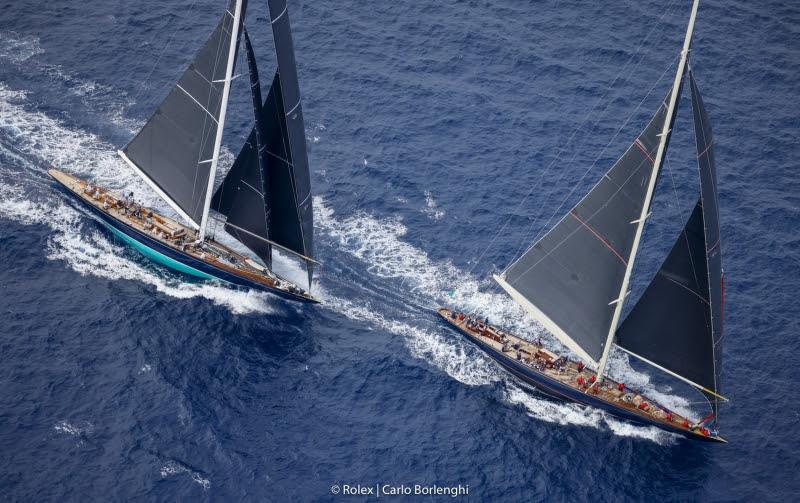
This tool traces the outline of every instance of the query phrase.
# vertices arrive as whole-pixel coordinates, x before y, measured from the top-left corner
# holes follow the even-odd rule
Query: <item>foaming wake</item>
[[[77,98],[95,113],[103,115],[113,123],[129,129],[132,133],[140,128],[142,122],[125,117],[124,112],[134,102],[127,94],[110,86],[76,76],[59,65],[47,63],[37,57],[45,52],[38,36],[3,30],[0,33],[0,61],[15,67],[15,73],[23,73],[35,76],[39,79],[46,76],[49,84],[58,88],[62,92]]]
[[[200,297],[210,300],[215,304],[226,307],[235,314],[262,313],[272,312],[269,294],[231,289],[208,282],[188,283],[157,266],[145,267],[132,258],[133,252],[111,241],[77,210],[58,200],[39,203],[28,200],[22,189],[0,181],[0,217],[26,225],[46,225],[53,231],[47,242],[47,259],[63,261],[80,274],[115,280],[120,279],[134,280],[154,287],[158,291],[174,298],[185,299]]]
[[[509,403],[525,407],[528,416],[538,420],[564,425],[569,425],[598,428],[607,427],[610,431],[619,436],[639,438],[649,440],[662,445],[675,443],[678,436],[655,427],[641,426],[619,420],[605,412],[595,408],[582,406],[577,404],[537,398],[511,382],[507,382],[506,398]]]
[[[190,283],[153,264],[135,260],[133,253],[93,227],[81,212],[56,195],[42,166],[52,164],[82,173],[113,189],[133,191],[142,203],[169,213],[163,202],[154,195],[135,174],[131,173],[117,157],[112,146],[89,133],[68,128],[62,123],[40,112],[28,111],[25,106],[25,93],[11,90],[0,84],[0,128],[4,140],[9,139],[15,150],[0,147],[0,154],[25,170],[0,165],[0,217],[28,225],[46,225],[54,231],[49,239],[47,257],[52,260],[62,260],[78,273],[109,279],[133,280],[153,286],[157,291],[178,299],[205,298],[238,314],[274,312],[270,304],[275,298],[266,293],[233,289],[208,282]],[[30,183],[24,189],[21,183],[30,182],[31,177],[38,177],[48,190],[32,195]],[[41,196],[39,202],[32,200],[34,195]]]
[[[362,211],[340,220],[335,217],[333,210],[325,206],[324,198],[317,196],[315,200],[315,222],[323,233],[334,240],[333,246],[354,256],[364,262],[369,272],[383,279],[399,280],[403,290],[409,290],[413,295],[407,295],[405,301],[426,304],[432,307],[445,303],[468,312],[475,312],[496,320],[501,319],[517,332],[524,335],[535,336],[543,333],[542,329],[527,321],[521,308],[506,296],[487,292],[483,283],[448,262],[441,263],[432,261],[426,252],[404,241],[407,229],[399,218],[378,219]]]
[[[462,341],[443,337],[440,333],[384,316],[385,310],[367,303],[361,304],[329,294],[322,290],[323,306],[356,321],[363,322],[405,338],[407,345],[414,356],[429,362],[442,370],[455,379],[465,384],[472,385],[486,384],[497,381],[501,377],[496,367],[483,355],[476,357]]]

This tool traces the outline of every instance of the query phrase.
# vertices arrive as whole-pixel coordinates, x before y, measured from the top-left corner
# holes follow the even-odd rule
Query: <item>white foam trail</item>
[[[183,474],[188,474],[194,482],[198,483],[205,490],[210,489],[211,483],[209,479],[205,478],[199,473],[176,461],[170,460],[160,468],[160,474],[162,478],[166,478]]]
[[[464,345],[463,341],[453,338],[446,338],[442,335],[383,315],[386,309],[368,304],[361,304],[345,299],[337,297],[322,291],[323,306],[344,315],[352,320],[368,323],[375,327],[403,337],[413,355],[436,366],[458,381],[468,385],[483,385],[499,380],[500,376],[495,366],[483,355]]]
[[[246,290],[236,290],[207,282],[187,283],[163,269],[155,266],[147,267],[141,264],[146,262],[129,258],[135,256],[135,252],[113,243],[105,234],[100,232],[77,210],[59,201],[39,203],[28,200],[21,188],[0,182],[0,217],[27,225],[41,224],[50,227],[54,233],[48,238],[47,259],[65,261],[72,269],[81,274],[116,280],[121,279],[133,280],[153,286],[158,291],[175,298],[184,299],[202,297],[227,308],[235,314],[262,313],[272,312],[271,298],[268,294]]]
[[[538,398],[530,394],[512,382],[507,382],[506,399],[512,404],[525,406],[528,416],[536,419],[557,424],[583,426],[598,428],[606,427],[616,435],[621,436],[639,438],[649,440],[662,445],[674,443],[678,436],[655,427],[636,425],[616,419],[602,410],[577,404],[555,401],[544,398]]]
[[[315,197],[315,221],[322,232],[336,241],[336,248],[351,254],[365,263],[369,272],[381,278],[401,280],[401,284],[405,290],[411,290],[415,295],[413,301],[418,302],[420,298],[432,307],[443,301],[467,312],[477,312],[503,322],[521,335],[535,336],[544,332],[526,320],[523,311],[506,296],[486,292],[480,282],[457,268],[451,262],[439,263],[432,261],[424,251],[404,241],[407,229],[399,218],[378,219],[363,212],[338,220],[333,211],[325,205],[323,197]]]
[[[36,74],[42,77],[46,76],[53,82],[64,87],[66,92],[81,99],[82,103],[96,112],[103,114],[115,124],[126,126],[133,134],[141,125],[141,121],[134,119],[126,118],[124,112],[134,101],[123,91],[118,90],[106,85],[78,77],[65,70],[61,66],[43,62],[35,57],[45,52],[41,45],[39,37],[10,31],[0,31],[0,60],[5,60],[18,67],[24,66],[30,71],[35,70]]]

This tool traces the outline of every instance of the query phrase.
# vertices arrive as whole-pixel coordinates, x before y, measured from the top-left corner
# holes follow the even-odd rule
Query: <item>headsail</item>
[[[238,21],[243,15],[243,0],[232,0],[230,7],[177,83],[145,125],[120,153],[123,157],[177,212],[194,226],[200,229],[210,195],[209,190],[216,162],[224,119],[227,95],[237,42],[234,38],[240,29]]]
[[[309,168],[305,135],[305,128],[292,37],[286,0],[268,0],[275,47],[277,55],[278,75],[282,108],[275,109],[274,113],[281,116],[286,135],[288,156],[278,160],[284,174],[283,186],[276,189],[280,191],[286,190],[294,197],[293,208],[286,207],[284,212],[275,207],[273,219],[276,229],[280,228],[284,235],[274,234],[276,241],[297,252],[310,257],[314,257],[313,230],[313,214]],[[275,173],[281,173],[278,168]]]
[[[667,116],[669,95],[641,134],[614,165],[579,203],[555,226],[496,278],[502,287],[536,319],[573,351],[587,361],[596,365],[602,355],[624,276],[632,251],[637,222],[642,211],[657,149]]]
[[[700,178],[701,195],[689,219],[667,258],[650,284],[617,332],[617,344],[626,351],[675,375],[714,396],[719,396],[719,372],[721,368],[722,308],[722,274],[717,189],[711,126],[693,76],[690,72],[694,122]]]
[[[257,187],[263,192],[269,210],[268,229],[258,235],[306,259],[313,258],[313,213],[303,116],[286,4],[285,0],[274,0],[269,2],[270,14],[277,55],[278,68],[266,99],[259,113],[264,128],[261,147],[265,151],[262,160],[266,166],[263,183]],[[232,219],[229,209],[240,204],[236,199],[244,179],[255,180],[259,171],[255,127],[233,166],[214,196],[211,207],[228,216],[228,222],[237,225]],[[249,211],[263,211],[263,206],[253,202]],[[236,233],[232,232],[235,237],[240,238]]]
[[[244,31],[246,54],[250,77],[255,121],[255,125],[229,172],[213,197],[211,207],[227,216],[225,230],[261,258],[267,266],[271,268],[271,252],[269,215],[270,217],[270,202],[267,179],[268,175],[267,147],[273,142],[268,141],[267,129],[263,116],[259,76],[254,52],[247,31]]]

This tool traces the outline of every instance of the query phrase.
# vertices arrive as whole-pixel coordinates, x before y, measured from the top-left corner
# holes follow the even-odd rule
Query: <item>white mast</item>
[[[235,60],[240,24],[242,5],[242,0],[236,0],[233,16],[233,20],[229,50],[221,103],[214,148],[209,175],[208,183],[204,205],[204,209],[198,233],[198,240],[203,241],[205,236],[214,184],[216,171],[221,147],[223,131],[229,96],[230,86]]]
[[[637,225],[631,253],[623,279],[618,299],[615,301],[616,305],[603,353],[598,366],[596,383],[600,383],[604,374],[614,337],[628,291],[629,283],[644,227],[648,214],[654,190],[666,150],[667,139],[671,130],[673,117],[687,62],[697,12],[700,0],[694,0],[677,71],[668,103],[666,119],[662,131],[659,136],[660,140],[649,181],[644,202],[639,219],[633,222]]]

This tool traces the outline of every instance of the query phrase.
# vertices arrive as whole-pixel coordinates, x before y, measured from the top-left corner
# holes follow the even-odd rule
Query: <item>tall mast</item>
[[[611,348],[628,291],[629,284],[645,223],[648,216],[652,198],[660,169],[666,152],[667,143],[675,116],[675,110],[687,62],[697,12],[700,0],[694,0],[693,5],[683,46],[667,109],[666,119],[660,136],[660,140],[649,181],[647,190],[639,219],[633,222],[637,225],[631,253],[622,282],[619,296],[615,303],[615,309],[609,331],[597,371],[597,384],[601,381],[605,371]]]
[[[216,133],[215,142],[205,199],[203,212],[198,233],[198,240],[202,241],[205,237],[216,171],[220,153],[225,120],[229,96],[230,87],[238,42],[238,36],[241,23],[242,0],[236,0],[233,17],[232,31],[222,95],[221,101],[220,112]]]

